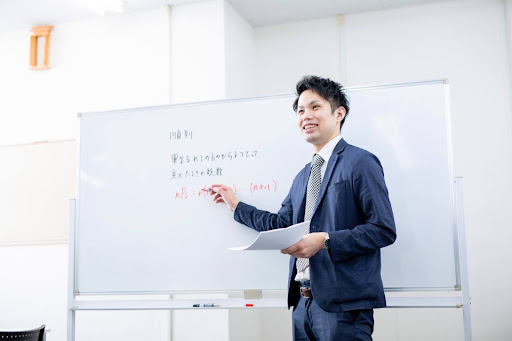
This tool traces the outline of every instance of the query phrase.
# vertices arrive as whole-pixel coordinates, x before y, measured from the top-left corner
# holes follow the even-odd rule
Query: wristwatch
[[[325,238],[323,244],[325,248],[329,250],[331,246],[330,245],[330,240],[329,235],[326,231],[325,233]]]

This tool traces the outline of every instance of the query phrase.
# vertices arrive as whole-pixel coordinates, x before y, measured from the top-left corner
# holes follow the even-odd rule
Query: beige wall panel
[[[65,141],[0,147],[0,245],[40,244],[66,242],[68,237],[68,212],[69,200],[75,197],[75,141]]]

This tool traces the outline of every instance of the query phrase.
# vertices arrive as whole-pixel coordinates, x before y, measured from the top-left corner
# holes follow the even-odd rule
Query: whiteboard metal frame
[[[441,84],[439,83],[447,84],[449,83],[448,79],[431,79],[433,80],[428,80],[413,82],[394,83],[388,84],[377,84],[373,85],[355,86],[351,86],[343,87],[343,90],[348,91],[346,90],[353,91],[358,91],[370,89],[378,89],[393,88],[400,87],[417,86],[433,84]]]
[[[455,214],[452,217],[452,223],[454,247],[455,269],[456,281],[455,290],[460,290],[461,286],[461,277],[459,265],[461,261],[461,256],[459,252],[459,244],[458,239],[460,232],[458,229],[458,222],[457,195],[462,195],[462,192],[457,194],[457,182],[453,172],[453,147],[451,115],[450,90],[448,82],[446,79],[444,88],[445,92],[445,106],[447,133],[447,142],[449,166],[450,182],[450,189],[452,209]],[[459,185],[462,186],[462,181]]]
[[[456,284],[454,288],[386,288],[387,308],[463,308],[464,341],[472,341],[469,284],[463,201],[463,177],[453,177],[453,156],[448,79],[417,82],[355,87],[346,87],[345,90],[356,91],[370,89],[445,83],[445,111],[449,164],[450,190],[452,201],[454,243]],[[76,299],[81,296],[126,295],[170,294],[183,293],[192,293],[179,291],[165,292],[118,292],[82,293],[77,291],[78,276],[77,265],[77,244],[78,212],[77,207],[78,199],[72,199],[69,206],[70,227],[69,232],[69,255],[67,331],[67,341],[75,340],[75,331],[76,311],[85,310],[173,310],[196,309],[243,309],[266,308],[287,308],[286,291],[276,290],[265,291],[278,295],[282,293],[284,297],[255,299],[232,298],[218,299],[173,299],[171,294],[169,299],[164,300],[158,299],[153,300],[141,299],[117,301],[99,299],[84,301]],[[171,105],[175,107],[192,106],[208,103],[245,101],[249,99],[256,100],[287,97],[291,94],[250,98],[199,102]],[[121,110],[109,111],[109,113],[138,111],[148,108],[162,108],[170,105],[160,106],[144,107]],[[77,179],[80,175],[79,170],[80,133],[78,131],[77,150]],[[437,292],[451,292],[452,296],[438,295],[421,295],[422,291]],[[389,295],[393,292],[407,293],[420,291],[415,295],[401,296]],[[99,112],[78,113],[78,117],[103,114]],[[212,294],[220,291],[193,291],[194,294],[203,293]],[[215,307],[193,307],[198,304],[215,304]],[[79,185],[77,180],[76,194],[79,198]],[[220,293],[233,293],[233,291],[224,291]],[[249,307],[245,304],[254,305]]]

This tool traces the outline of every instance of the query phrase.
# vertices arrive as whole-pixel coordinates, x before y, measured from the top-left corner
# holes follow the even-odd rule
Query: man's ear
[[[342,105],[335,110],[335,114],[337,121],[338,122],[342,122],[346,115],[346,110]]]

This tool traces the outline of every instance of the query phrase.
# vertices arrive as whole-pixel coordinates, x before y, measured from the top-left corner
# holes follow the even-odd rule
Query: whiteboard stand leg
[[[173,327],[174,320],[173,320],[174,318],[173,309],[169,310],[169,324],[168,328],[169,334],[169,341],[173,341],[174,337],[174,325]],[[174,297],[174,295],[170,294],[168,299],[172,301]]]
[[[74,341],[75,337],[75,310],[73,309],[68,309],[67,324],[67,341]]]
[[[70,200],[69,207],[69,229],[68,252],[68,296],[67,329],[67,341],[75,341],[75,317],[76,312],[74,308],[75,306],[75,246],[76,248],[75,239],[75,231],[76,203],[76,199],[72,199],[74,200]]]
[[[468,304],[464,304],[462,308],[463,310],[463,314],[464,334],[464,341],[472,341],[471,320],[470,307],[470,303]]]
[[[463,322],[464,330],[464,341],[472,341],[471,319],[470,306],[471,304],[469,290],[468,266],[465,227],[464,212],[463,189],[463,178],[458,176],[455,180],[455,190],[457,218],[458,242],[460,281],[462,296]]]

